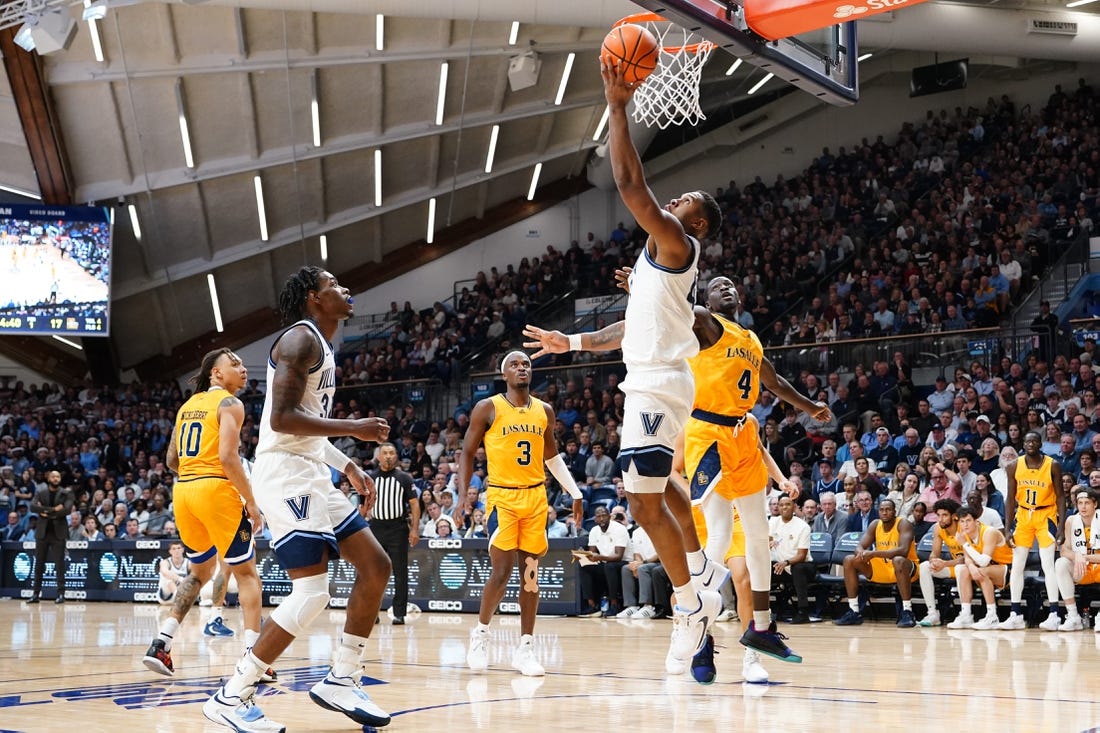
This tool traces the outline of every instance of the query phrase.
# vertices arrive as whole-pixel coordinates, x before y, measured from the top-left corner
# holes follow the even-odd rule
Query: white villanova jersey
[[[693,331],[700,245],[696,238],[688,236],[694,251],[687,267],[675,270],[658,265],[650,256],[647,247],[643,247],[630,276],[630,295],[625,316],[626,328],[622,342],[623,358],[628,370],[651,368],[671,364],[678,364],[698,353],[698,340]]]
[[[277,432],[271,428],[272,388],[276,366],[271,356],[279,340],[290,329],[304,324],[313,332],[321,347],[322,355],[319,361],[310,369],[300,406],[305,412],[328,418],[335,390],[335,359],[330,345],[311,321],[301,320],[285,330],[275,339],[269,352],[267,371],[268,390],[266,395],[262,414],[259,438],[256,451],[257,456],[271,451],[283,451],[315,459],[324,463],[324,444],[329,440],[322,436],[303,436]]]

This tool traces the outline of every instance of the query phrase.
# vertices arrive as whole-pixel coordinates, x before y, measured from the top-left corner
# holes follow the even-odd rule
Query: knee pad
[[[295,637],[300,636],[308,626],[326,607],[330,599],[327,573],[293,580],[291,592],[271,614],[270,618],[289,634]]]

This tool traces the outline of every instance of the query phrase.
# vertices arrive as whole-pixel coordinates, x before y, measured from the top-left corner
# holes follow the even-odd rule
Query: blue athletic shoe
[[[793,663],[802,663],[802,657],[789,648],[785,642],[787,637],[778,631],[774,622],[770,624],[768,628],[762,631],[757,629],[753,620],[739,642],[749,648],[777,659],[781,661]]]
[[[691,669],[692,677],[701,684],[708,685],[714,682],[716,678],[716,668],[714,657],[716,653],[713,635],[707,633],[702,649],[692,658]]]
[[[236,634],[233,630],[224,625],[222,617],[218,616],[204,626],[203,634],[207,636],[218,637],[231,637]]]

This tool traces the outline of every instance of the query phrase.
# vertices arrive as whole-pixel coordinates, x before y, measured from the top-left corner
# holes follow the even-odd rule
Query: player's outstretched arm
[[[572,498],[572,513],[575,526],[580,527],[583,520],[583,496],[558,450],[552,427],[556,422],[556,417],[553,409],[549,404],[543,403],[547,420],[547,427],[544,437],[544,448],[545,466],[562,487]]]
[[[625,333],[625,321],[619,321],[595,332],[567,335],[559,331],[548,331],[532,325],[526,325],[523,331],[524,338],[531,339],[523,343],[525,348],[540,349],[530,357],[534,360],[549,354],[564,353],[570,351],[609,351],[621,348],[622,340]]]
[[[758,445],[763,462],[767,468],[769,477],[776,482],[777,486],[789,496],[793,499],[797,498],[800,492],[794,483],[785,476],[774,459],[766,448],[761,440],[758,440]]]
[[[609,153],[616,185],[623,201],[642,229],[649,233],[657,243],[659,252],[665,252],[679,259],[687,257],[690,247],[681,224],[676,217],[661,208],[646,182],[640,157],[630,137],[626,107],[637,88],[637,84],[628,84],[623,77],[624,66],[618,64],[609,66],[601,60],[601,73],[609,109]]]
[[[795,389],[786,378],[776,372],[774,366],[766,356],[761,362],[760,377],[763,385],[781,400],[790,404],[800,411],[808,413],[818,421],[826,422],[832,418],[831,412],[825,403],[811,401]]]
[[[1017,463],[1020,459],[1018,458],[1009,463],[1005,468],[1007,479],[1007,485],[1005,499],[1005,532],[1006,544],[1011,548],[1015,548],[1014,538],[1012,530],[1015,523],[1017,506],[1016,496],[1017,492],[1017,484],[1015,475]]]

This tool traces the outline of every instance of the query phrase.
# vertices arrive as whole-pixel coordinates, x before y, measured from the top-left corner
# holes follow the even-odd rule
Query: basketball
[[[601,52],[601,59],[612,69],[617,62],[623,66],[623,78],[628,83],[641,83],[656,69],[660,49],[654,35],[641,26],[633,24],[625,24],[614,28],[608,33],[603,42]]]

